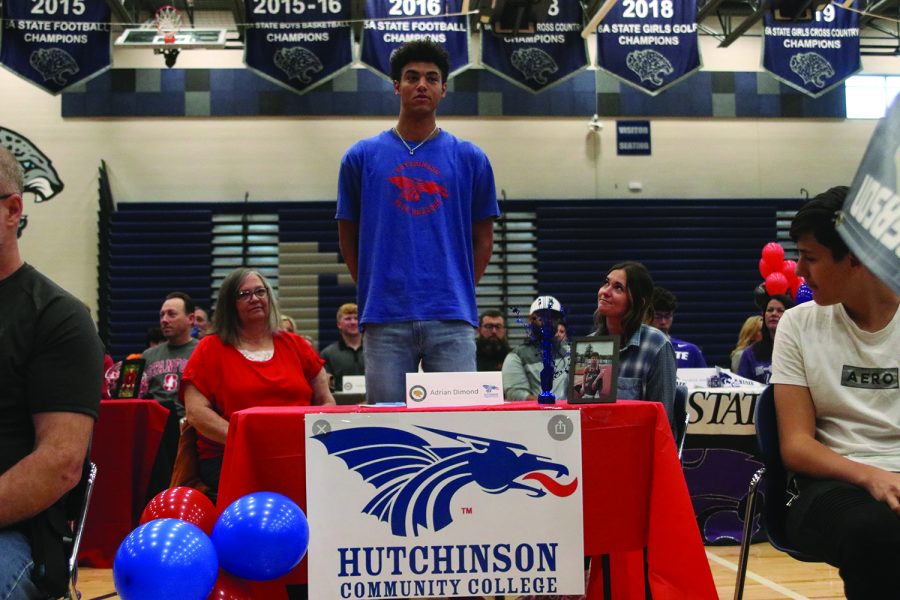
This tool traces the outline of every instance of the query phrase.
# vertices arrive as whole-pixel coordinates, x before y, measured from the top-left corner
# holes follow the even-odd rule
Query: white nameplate
[[[347,393],[363,394],[366,392],[365,377],[364,375],[345,375],[342,379],[342,392]]]
[[[438,407],[469,406],[502,404],[504,400],[503,395],[502,374],[498,370],[489,372],[455,372],[425,373],[419,372],[406,374],[406,403],[409,408],[426,407]]]

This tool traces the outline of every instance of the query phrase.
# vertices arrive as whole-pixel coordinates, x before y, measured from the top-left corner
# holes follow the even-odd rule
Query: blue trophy
[[[562,314],[562,307],[558,300],[552,296],[538,296],[530,307],[530,314],[540,318],[541,336],[541,351],[543,366],[540,376],[541,382],[541,392],[538,397],[538,403],[543,404],[555,404],[556,398],[552,390],[555,374],[555,367],[553,353],[553,345],[557,319],[554,319],[554,312],[558,316]]]

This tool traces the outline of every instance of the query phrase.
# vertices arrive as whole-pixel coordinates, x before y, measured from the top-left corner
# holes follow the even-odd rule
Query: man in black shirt
[[[343,391],[343,376],[348,375],[365,375],[365,365],[362,334],[359,329],[358,316],[358,306],[354,303],[345,303],[338,309],[336,317],[340,337],[338,341],[331,344],[322,350],[321,355],[325,362],[324,368],[333,377],[332,388],[338,392]]]
[[[501,371],[506,356],[510,351],[503,313],[494,309],[490,309],[483,312],[480,316],[476,339],[476,363],[478,371]]]
[[[67,568],[62,537],[51,530],[65,526],[63,503],[68,492],[80,481],[93,427],[99,408],[103,367],[103,349],[85,305],[23,261],[18,249],[17,230],[23,211],[24,176],[20,165],[11,153],[0,146],[0,307],[0,444],[0,588],[12,598],[42,598],[65,591]]]

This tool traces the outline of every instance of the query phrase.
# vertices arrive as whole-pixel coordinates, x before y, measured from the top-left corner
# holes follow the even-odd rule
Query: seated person
[[[204,337],[192,354],[183,374],[179,393],[185,404],[188,422],[197,430],[198,467],[200,479],[210,489],[209,496],[216,498],[230,415],[236,411],[256,406],[286,406],[318,404],[334,404],[321,358],[303,338],[279,328],[277,302],[267,281],[259,272],[240,267],[228,275],[222,283],[216,305],[213,332]]]
[[[557,326],[562,318],[562,307],[556,298],[549,296],[539,296],[531,305],[526,328],[527,336],[524,342],[511,350],[505,357],[502,368],[502,376],[505,401],[536,401],[542,390],[542,376],[549,379],[550,373],[544,372],[543,349],[543,333],[541,313],[549,309],[553,322],[550,330],[551,340],[550,344],[553,360],[553,369],[552,380],[548,386],[557,400],[567,398],[569,377],[569,345],[556,337]]]
[[[894,598],[900,593],[900,396],[897,391],[900,359],[900,297],[861,264],[836,232],[834,223],[848,192],[846,187],[833,188],[806,203],[794,217],[790,231],[799,252],[796,274],[805,277],[814,299],[784,313],[775,342],[772,374],[782,459],[794,476],[787,487],[792,496],[787,513],[787,535],[792,545],[838,568],[848,600]]]
[[[670,331],[678,305],[676,296],[666,288],[656,286],[653,291],[652,304],[653,316],[651,324],[668,336],[676,356],[676,363],[678,368],[706,368],[707,364],[700,348],[694,344],[672,337]]]
[[[764,384],[768,384],[771,375],[772,355],[774,341],[779,322],[786,310],[794,306],[792,299],[786,295],[775,295],[768,298],[763,314],[763,326],[761,330],[761,339],[743,351],[738,367],[737,374],[748,379]]]
[[[736,374],[738,372],[740,360],[744,350],[748,347],[762,338],[761,332],[763,320],[760,315],[752,315],[745,320],[740,330],[737,344],[731,353],[731,371]]]
[[[479,317],[479,325],[476,336],[476,371],[500,371],[510,348],[507,338],[507,332],[504,315],[501,311],[494,309],[487,309]]]
[[[672,430],[677,431],[675,420],[676,366],[675,356],[670,340],[660,331],[650,325],[653,281],[649,271],[639,262],[628,261],[612,266],[598,291],[598,307],[595,313],[596,331],[591,335],[611,335],[619,337],[619,371],[617,381],[617,399],[636,399],[662,402]]]
[[[343,377],[347,375],[352,376],[365,375],[365,360],[363,346],[363,336],[359,328],[358,315],[358,306],[354,303],[345,303],[339,307],[336,316],[336,324],[340,336],[338,340],[324,348],[321,353],[322,357],[325,361],[325,369],[332,378],[332,389],[343,391]]]
[[[80,482],[100,401],[104,351],[88,311],[81,302],[21,259],[17,238],[23,210],[24,176],[20,163],[7,149],[0,145],[0,273],[0,419],[0,596],[14,600],[63,596],[68,587],[68,558],[63,536],[71,537],[66,508],[68,493]]]

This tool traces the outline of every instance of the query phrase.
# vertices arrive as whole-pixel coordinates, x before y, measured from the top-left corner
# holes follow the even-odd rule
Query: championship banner
[[[854,180],[836,227],[846,244],[868,269],[895,292],[900,294],[900,196],[898,196],[900,168],[900,102],[895,100],[890,110],[877,126]]]
[[[295,91],[302,93],[334,77],[350,66],[352,59],[352,30],[350,24],[351,0],[246,0],[245,9],[247,26],[244,59],[245,65],[265,78]]]
[[[110,10],[105,0],[8,0],[2,3],[2,32],[0,36],[0,63],[13,72],[53,94],[57,94],[73,85],[84,82],[100,74],[111,66],[111,43]]]
[[[822,10],[815,13],[814,19],[808,22],[794,22],[776,21],[770,11],[764,15],[763,67],[780,81],[815,98],[827,92],[861,69],[859,30],[859,15],[855,12],[836,8],[834,4],[829,4]]]
[[[364,8],[365,16],[364,28],[361,43],[361,62],[379,74],[390,79],[390,54],[401,45],[407,42],[429,38],[442,45],[449,54],[452,75],[465,69],[469,64],[469,37],[468,16],[461,14],[463,0],[365,0]]]
[[[563,0],[551,0],[546,21],[537,23],[535,33],[501,36],[495,35],[487,25],[481,37],[482,56],[481,61],[485,68],[521,87],[533,92],[543,91],[563,81],[589,65],[586,41],[581,35],[583,11],[580,3]]]
[[[576,410],[553,411],[503,411],[352,413],[308,414],[305,423],[307,512],[310,525],[309,565],[309,598],[337,599],[584,594],[582,476],[580,412]]]
[[[697,0],[619,0],[599,25],[597,31],[598,66],[618,78],[651,95],[656,95],[701,67],[697,33]]]

